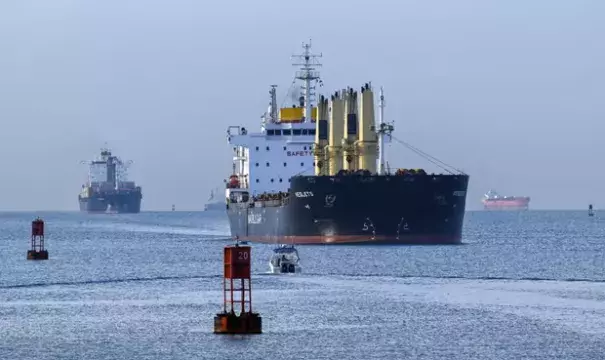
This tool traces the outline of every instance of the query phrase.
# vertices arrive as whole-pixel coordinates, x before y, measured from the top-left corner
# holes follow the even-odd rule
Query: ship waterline
[[[265,235],[261,236],[246,236],[242,238],[236,237],[235,240],[246,241],[269,244],[274,244],[278,243],[282,244],[305,245],[333,244],[348,245],[443,245],[450,245],[461,244],[461,236],[425,235],[405,235],[394,237],[393,236],[341,235],[289,236],[274,236]]]

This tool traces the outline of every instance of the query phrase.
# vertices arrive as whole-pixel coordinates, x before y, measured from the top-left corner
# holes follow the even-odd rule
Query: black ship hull
[[[469,179],[468,175],[365,176],[356,175],[339,176],[298,176],[292,178],[288,199],[277,204],[255,202],[252,206],[242,203],[231,203],[227,209],[232,237],[241,240],[266,243],[311,244],[457,244],[461,243],[467,188]]]
[[[96,213],[114,212],[117,213],[140,213],[142,194],[137,192],[136,192],[124,193],[126,194],[120,193],[94,195],[90,197],[79,196],[79,207],[81,212]]]

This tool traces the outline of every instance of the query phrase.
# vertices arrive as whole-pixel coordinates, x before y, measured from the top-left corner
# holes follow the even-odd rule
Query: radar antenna
[[[297,55],[292,55],[292,59],[297,59],[300,61],[293,63],[293,66],[300,66],[300,70],[296,72],[295,78],[305,81],[302,87],[304,91],[304,104],[305,108],[304,117],[304,122],[311,122],[312,118],[312,102],[315,96],[315,87],[312,83],[312,81],[318,82],[322,87],[322,84],[319,71],[316,70],[317,67],[321,67],[323,65],[316,59],[322,57],[322,54],[311,54],[311,40],[307,43],[303,43],[302,46],[304,50],[303,54]]]

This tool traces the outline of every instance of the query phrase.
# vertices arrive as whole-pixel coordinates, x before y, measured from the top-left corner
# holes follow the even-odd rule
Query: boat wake
[[[204,236],[218,236],[228,238],[230,238],[229,229],[223,226],[215,228],[197,228],[173,226],[163,226],[145,225],[127,224],[106,223],[102,224],[82,224],[83,227],[90,228],[94,228],[113,232],[117,231],[147,233],[168,234],[181,235]]]

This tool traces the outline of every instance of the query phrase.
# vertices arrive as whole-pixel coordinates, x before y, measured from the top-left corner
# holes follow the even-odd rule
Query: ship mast
[[[276,92],[277,85],[271,85],[270,96],[271,94],[270,110],[269,114],[270,122],[272,123],[276,123],[278,119],[277,97]]]
[[[322,57],[322,54],[317,55],[311,53],[311,41],[308,43],[303,43],[304,54],[298,55],[292,55],[292,58],[302,59],[304,61],[294,63],[293,66],[300,66],[300,70],[296,72],[296,78],[304,81],[303,89],[304,91],[304,104],[305,108],[304,115],[304,122],[308,123],[312,121],[312,99],[315,94],[314,91],[315,87],[312,85],[312,81],[321,81],[319,72],[314,68],[323,66],[315,59]]]
[[[385,140],[384,142],[386,136],[390,137],[392,132],[394,131],[394,127],[392,123],[386,123],[384,119],[384,110],[385,106],[383,89],[381,86],[379,96],[379,111],[378,128],[376,132],[378,136],[378,145],[379,149],[378,164],[378,175],[383,175],[384,173],[386,159],[385,158]]]

